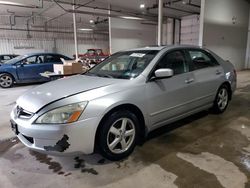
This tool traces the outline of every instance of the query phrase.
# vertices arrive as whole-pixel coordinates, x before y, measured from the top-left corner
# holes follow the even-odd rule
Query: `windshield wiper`
[[[114,78],[114,77],[108,74],[102,73],[94,73],[88,72],[83,75],[94,76],[102,77],[109,78]]]
[[[88,73],[84,73],[83,75],[92,76],[98,76],[94,73],[86,72]]]
[[[114,77],[108,74],[103,73],[99,74],[97,73],[96,75],[100,77],[111,78],[112,78]]]

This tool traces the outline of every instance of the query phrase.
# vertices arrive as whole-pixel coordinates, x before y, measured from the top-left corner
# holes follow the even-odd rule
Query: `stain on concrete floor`
[[[36,152],[36,151],[29,150],[30,155],[34,156],[36,160],[40,162],[41,163],[43,163],[48,165],[48,169],[52,170],[54,172],[59,174],[60,175],[64,174],[65,173],[61,171],[62,169],[62,168],[61,164],[55,161],[53,161],[51,157],[48,157],[48,155]]]
[[[0,156],[4,153],[8,151],[8,150],[20,142],[19,141],[17,138],[11,138],[9,139],[1,140],[0,143]]]
[[[112,162],[107,160],[96,154],[95,155],[72,157],[53,157],[42,154],[31,152],[18,141],[13,142],[9,139],[0,142],[0,178],[1,186],[6,187],[16,187],[21,188],[34,187],[84,187],[88,188],[93,187],[143,187],[149,188],[153,187],[208,188],[235,187],[237,188],[246,187],[250,187],[250,80],[249,76],[250,72],[239,73],[239,88],[229,106],[228,110],[223,115],[215,115],[208,112],[203,112],[167,126],[151,133],[147,141],[141,146],[137,147],[135,151],[129,158],[119,162]]]

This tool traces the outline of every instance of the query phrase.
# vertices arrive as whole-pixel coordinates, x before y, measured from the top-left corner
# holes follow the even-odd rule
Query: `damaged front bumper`
[[[14,131],[21,142],[26,146],[33,150],[48,154],[55,155],[62,155],[79,153],[90,154],[94,152],[95,136],[96,131],[99,121],[99,117],[91,118],[79,121],[69,124],[44,125],[31,124],[32,120],[21,119],[16,117],[13,111],[11,114],[11,126]]]

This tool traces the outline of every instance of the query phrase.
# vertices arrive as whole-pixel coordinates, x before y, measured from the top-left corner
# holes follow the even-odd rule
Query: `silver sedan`
[[[139,140],[145,138],[150,131],[203,110],[211,109],[216,113],[223,113],[226,109],[236,87],[236,73],[232,64],[225,61],[209,50],[192,46],[169,46],[165,47],[149,47],[118,52],[84,74],[66,78],[44,84],[28,91],[23,96],[19,97],[11,114],[11,127],[23,144],[31,149],[49,154],[65,154],[79,153],[90,154],[98,150],[105,157],[111,160],[119,160],[131,154]]]

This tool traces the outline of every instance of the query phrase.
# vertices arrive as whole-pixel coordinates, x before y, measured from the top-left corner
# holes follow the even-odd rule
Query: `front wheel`
[[[0,75],[0,87],[4,88],[8,88],[12,87],[14,83],[14,79],[13,78],[10,74],[4,73]]]
[[[226,85],[222,85],[219,89],[216,96],[213,107],[213,112],[217,113],[218,114],[223,113],[226,109],[228,105],[229,101],[229,90],[227,86]]]
[[[134,114],[129,111],[125,110],[121,110],[123,111],[119,111],[115,112],[108,117],[100,129],[98,137],[98,144],[101,154],[105,157],[110,160],[120,160],[130,155],[133,151],[136,145],[139,124],[138,119]]]

